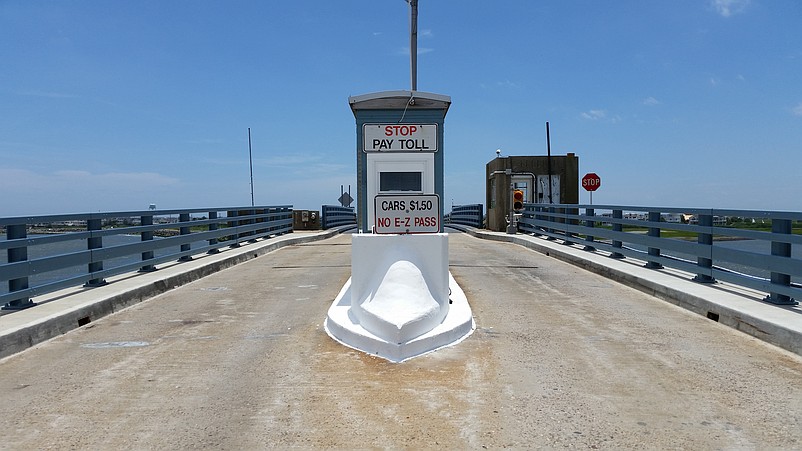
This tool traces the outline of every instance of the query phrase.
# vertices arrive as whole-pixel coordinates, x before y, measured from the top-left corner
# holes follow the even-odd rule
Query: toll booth
[[[487,228],[494,231],[505,231],[508,225],[510,214],[514,209],[516,201],[515,196],[521,196],[524,203],[576,204],[579,200],[579,165],[578,158],[573,152],[565,155],[539,156],[517,156],[497,157],[486,164],[486,186]]]
[[[388,233],[438,232],[442,232],[444,181],[443,134],[445,117],[452,100],[449,96],[417,91],[385,91],[349,97],[349,104],[356,120],[357,214],[357,225],[360,231],[367,233],[377,230],[377,202],[385,201],[382,205],[401,206],[397,202],[406,201],[402,208],[409,214],[409,196],[419,195],[420,203],[415,205],[422,208],[428,207],[436,210],[425,215],[411,218],[388,215],[379,217]],[[422,227],[404,227],[404,221],[411,223]],[[436,224],[432,225],[431,218],[436,218]]]

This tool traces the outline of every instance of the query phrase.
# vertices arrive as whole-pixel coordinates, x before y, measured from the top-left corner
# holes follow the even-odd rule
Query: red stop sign
[[[584,189],[591,192],[596,190],[600,187],[601,183],[601,179],[597,174],[593,173],[587,173],[582,179],[582,185]]]

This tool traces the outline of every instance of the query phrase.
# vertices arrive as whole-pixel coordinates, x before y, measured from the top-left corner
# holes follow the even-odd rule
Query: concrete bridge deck
[[[450,269],[471,302],[478,330],[458,345],[396,365],[338,345],[322,330],[326,311],[350,272],[350,237],[344,234],[316,242],[289,235],[294,243],[141,302],[0,361],[0,426],[3,431],[2,449],[111,448],[431,448],[576,447],[596,449],[645,448],[724,449],[802,449],[802,357],[565,261],[574,250],[556,243],[533,241],[531,246],[552,246],[548,256],[511,243],[494,243],[457,232],[450,236]],[[124,283],[167,289],[193,277],[170,274],[197,265],[196,274],[221,255],[133,277],[100,288],[82,290],[26,312],[0,317],[0,340],[16,315],[48,315],[52,318],[87,314],[89,307],[73,299],[91,292],[93,299],[121,297]],[[790,320],[789,338],[800,322],[798,310],[773,307],[750,301],[755,310],[742,313],[751,318],[775,311],[774,325]],[[747,295],[724,287],[699,287],[716,292],[691,293],[687,299],[707,298],[712,304]],[[685,282],[680,276],[648,270],[660,276],[666,291]],[[629,271],[644,290],[636,264],[631,270],[614,268],[610,275],[627,279],[616,271]],[[249,258],[260,253],[258,243],[236,250]]]

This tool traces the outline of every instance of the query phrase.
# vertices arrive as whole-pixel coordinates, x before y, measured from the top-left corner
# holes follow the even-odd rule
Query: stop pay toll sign
[[[364,124],[363,128],[364,152],[437,152],[437,124]]]
[[[440,229],[440,214],[439,197],[435,194],[422,194],[420,195],[376,195],[375,200],[375,233],[380,234],[434,233],[438,233]]]

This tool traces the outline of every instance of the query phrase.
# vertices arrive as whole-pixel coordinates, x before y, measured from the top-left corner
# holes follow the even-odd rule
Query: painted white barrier
[[[352,275],[331,306],[325,323],[327,334],[347,346],[397,362],[453,344],[467,337],[474,329],[472,314],[464,294],[448,271],[448,234],[396,235],[354,234],[352,240]]]

